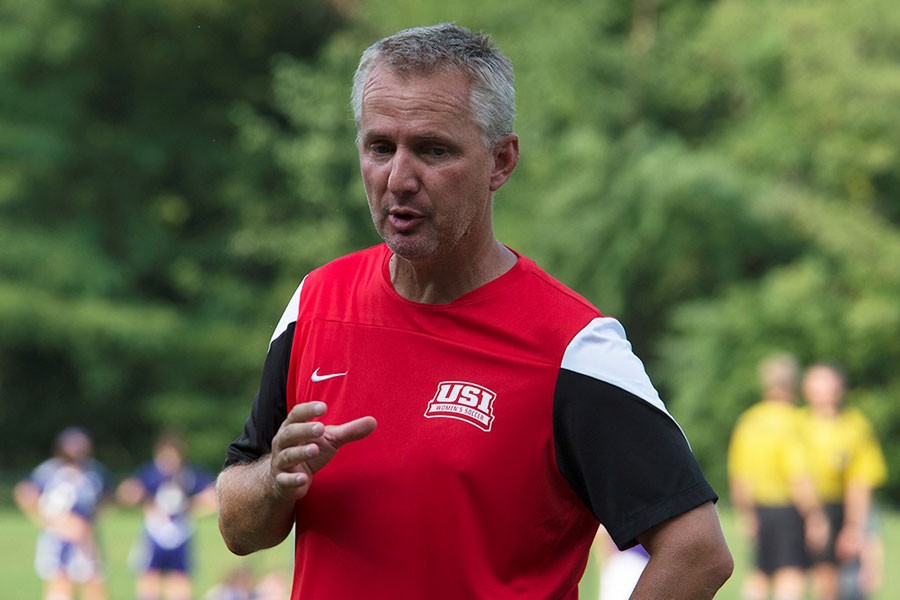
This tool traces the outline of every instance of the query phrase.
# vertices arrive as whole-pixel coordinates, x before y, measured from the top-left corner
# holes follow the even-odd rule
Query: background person
[[[275,570],[267,573],[261,576],[254,587],[253,600],[284,600],[290,596],[290,581],[281,570]]]
[[[512,130],[514,95],[511,64],[487,38],[447,24],[404,31],[378,42],[363,54],[352,93],[362,175],[373,223],[386,243],[339,259],[306,275],[272,337],[259,392],[241,437],[229,447],[226,467],[218,478],[219,527],[229,548],[241,555],[279,543],[297,526],[293,598],[575,598],[599,518],[622,549],[640,542],[651,556],[633,598],[710,598],[731,573],[732,563],[713,504],[717,497],[704,478],[679,427],[665,409],[619,324],[495,238],[491,219],[493,195],[509,179],[518,161],[518,139]]]
[[[881,531],[880,519],[877,513],[877,507],[873,505],[870,515],[869,522],[858,560],[852,560],[842,564],[838,572],[839,584],[838,596],[839,600],[865,600],[876,595],[883,585],[885,552],[885,546]]]
[[[233,569],[228,572],[224,580],[214,586],[204,594],[203,600],[259,600],[254,592],[254,573],[252,569],[246,566],[242,566]],[[280,600],[284,600],[287,596],[283,596]]]
[[[645,549],[639,544],[625,550],[619,550],[604,528],[600,527],[593,547],[593,551],[599,570],[599,600],[628,600],[631,596],[638,581],[649,560],[649,556]]]
[[[131,506],[143,504],[144,515],[142,536],[135,550],[136,561],[139,571],[136,586],[138,600],[155,600],[161,598],[172,600],[189,600],[192,596],[191,567],[191,541],[194,533],[192,517],[215,512],[214,476],[202,469],[187,463],[184,441],[180,436],[169,433],[160,437],[154,448],[153,459],[139,468],[134,475],[123,481],[117,489],[117,499],[122,503]]]
[[[68,600],[74,598],[78,590],[83,600],[105,600],[107,596],[103,571],[101,550],[95,528],[95,516],[110,487],[110,479],[107,469],[92,457],[92,441],[87,431],[79,427],[68,427],[56,437],[54,456],[37,466],[28,478],[14,486],[14,497],[19,507],[41,530],[37,544],[35,564],[38,575],[45,581],[44,600]]]
[[[762,600],[769,597],[779,600],[799,600],[805,596],[807,569],[809,565],[808,547],[822,547],[827,535],[827,522],[815,493],[801,436],[801,417],[796,404],[799,370],[796,360],[786,353],[770,356],[760,363],[758,371],[762,398],[739,417],[731,437],[728,454],[728,470],[731,496],[744,534],[754,542],[754,567],[744,580],[742,587],[742,600]]]
[[[837,365],[820,363],[809,367],[804,375],[803,394],[808,406],[803,423],[805,440],[810,458],[817,494],[824,501],[832,532],[824,551],[814,554],[813,579],[814,593],[819,600],[835,600],[838,596],[838,573],[840,566],[860,562],[869,535],[873,490],[886,480],[887,471],[881,448],[869,422],[860,411],[842,406],[846,385],[843,372]]]

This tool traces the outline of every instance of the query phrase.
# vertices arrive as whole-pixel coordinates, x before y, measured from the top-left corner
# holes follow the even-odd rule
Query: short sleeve
[[[249,415],[245,422],[241,436],[229,445],[226,456],[225,467],[237,464],[252,463],[270,452],[272,439],[287,415],[286,390],[287,373],[290,359],[290,353],[295,325],[291,324],[270,346],[264,365],[260,384]]]
[[[879,443],[869,423],[861,413],[857,413],[856,424],[855,422],[856,443],[847,472],[847,481],[852,482],[859,482],[873,488],[882,485],[887,477],[887,470],[885,460]]]
[[[633,353],[620,325],[612,319],[598,318],[575,338],[563,361],[554,396],[554,435],[558,468],[576,492],[604,526],[620,549],[635,545],[639,534],[669,519],[718,498],[704,476],[681,429],[665,408],[645,373],[642,363]]]

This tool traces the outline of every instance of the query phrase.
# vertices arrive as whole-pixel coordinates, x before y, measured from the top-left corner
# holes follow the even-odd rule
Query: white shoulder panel
[[[650,403],[667,414],[665,406],[651,382],[640,359],[633,353],[631,345],[626,336],[624,329],[616,319],[607,316],[594,319],[574,337],[567,348],[562,360],[562,368],[595,378],[620,388]]]
[[[272,342],[285,332],[290,324],[296,321],[299,313],[300,297],[302,288],[305,281],[305,276],[292,296],[292,297],[281,317],[270,340],[269,346],[271,347]]]

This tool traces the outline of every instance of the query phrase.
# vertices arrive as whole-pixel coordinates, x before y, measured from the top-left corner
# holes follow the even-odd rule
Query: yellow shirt
[[[801,439],[801,414],[794,405],[775,401],[761,401],[751,407],[739,417],[731,438],[728,455],[728,470],[730,479],[739,481],[749,487],[754,504],[765,506],[782,506],[792,504],[791,483],[798,477],[807,473],[807,464]]]
[[[821,501],[829,503],[839,503],[843,501],[847,485],[852,482],[875,488],[886,481],[887,471],[881,448],[868,420],[856,409],[845,409],[834,418],[827,418],[815,415],[811,410],[805,408],[802,412],[803,418],[804,437],[817,493]]]

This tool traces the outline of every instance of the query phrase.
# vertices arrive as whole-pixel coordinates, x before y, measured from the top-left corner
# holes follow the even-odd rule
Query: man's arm
[[[275,546],[285,539],[294,525],[294,498],[279,493],[271,477],[271,454],[253,463],[230,466],[219,475],[216,487],[219,508],[218,521],[220,531],[228,549],[237,555],[245,555],[258,550]]]
[[[806,474],[800,474],[793,477],[790,483],[792,499],[794,504],[804,520],[805,541],[808,549],[815,553],[821,552],[826,547],[830,533],[830,526],[826,515],[818,498],[812,478]]]
[[[745,535],[750,539],[756,539],[758,526],[756,515],[755,505],[753,500],[752,485],[749,481],[739,477],[733,476],[729,478],[729,487],[732,504],[736,512],[740,528]]]
[[[136,506],[144,500],[146,493],[146,488],[139,478],[132,476],[122,481],[116,489],[115,496],[116,500],[120,503],[131,507]]]
[[[44,526],[44,522],[38,510],[38,506],[40,495],[39,489],[30,480],[23,480],[14,486],[13,495],[16,503],[22,512],[36,525],[40,527]]]
[[[373,417],[364,417],[339,425],[326,425],[312,420],[326,414],[326,405],[321,402],[310,402],[297,405],[291,411],[272,440],[272,452],[252,463],[230,466],[219,475],[216,488],[219,511],[219,528],[227,547],[236,554],[243,555],[276,545],[285,539],[293,527],[295,503],[306,495],[312,482],[314,474],[328,463],[342,445],[365,437],[375,430],[376,423]]]
[[[842,529],[838,532],[836,543],[836,551],[839,559],[848,561],[859,557],[863,549],[872,502],[873,493],[872,488],[865,484],[858,482],[850,482],[847,487],[844,500],[844,520]]]
[[[664,522],[639,535],[638,539],[648,552],[651,557],[631,596],[632,600],[699,600],[711,598],[730,576],[734,568],[733,560],[725,540],[714,505],[709,502]]]

